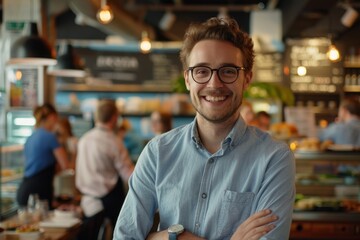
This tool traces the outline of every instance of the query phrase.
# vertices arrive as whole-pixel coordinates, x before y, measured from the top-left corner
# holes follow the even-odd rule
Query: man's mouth
[[[209,102],[220,102],[225,100],[227,98],[224,96],[205,96],[205,100]]]

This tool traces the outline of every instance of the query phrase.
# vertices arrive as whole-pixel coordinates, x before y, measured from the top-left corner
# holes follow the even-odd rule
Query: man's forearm
[[[146,240],[168,240],[169,238],[167,230],[163,230],[165,231],[156,232],[149,234]],[[186,231],[182,233],[176,238],[179,240],[205,240],[205,238],[203,238],[196,236],[190,232],[188,231]]]

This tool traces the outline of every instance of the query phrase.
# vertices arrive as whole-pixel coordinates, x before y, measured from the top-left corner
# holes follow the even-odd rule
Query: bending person
[[[56,109],[50,104],[46,104],[36,107],[33,112],[36,121],[35,130],[27,140],[24,147],[25,163],[25,167],[24,178],[17,191],[17,201],[20,206],[27,206],[29,194],[38,194],[40,199],[48,200],[50,208],[52,207],[54,194],[53,179],[55,175],[56,163],[59,165],[62,170],[69,168],[69,163],[65,149],[60,144],[54,132],[54,129],[57,123],[58,115]]]

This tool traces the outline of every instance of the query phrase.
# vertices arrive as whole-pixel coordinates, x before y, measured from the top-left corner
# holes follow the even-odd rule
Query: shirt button
[[[214,159],[212,158],[210,159],[209,160],[210,165],[212,163],[214,163]]]
[[[200,223],[197,222],[195,225],[196,228],[199,228],[200,227]]]
[[[207,194],[206,193],[202,193],[202,197],[203,199],[207,198]]]

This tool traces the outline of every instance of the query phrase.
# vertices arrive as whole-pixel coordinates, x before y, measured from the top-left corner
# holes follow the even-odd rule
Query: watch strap
[[[177,238],[177,233],[169,233],[169,240],[176,240]]]

